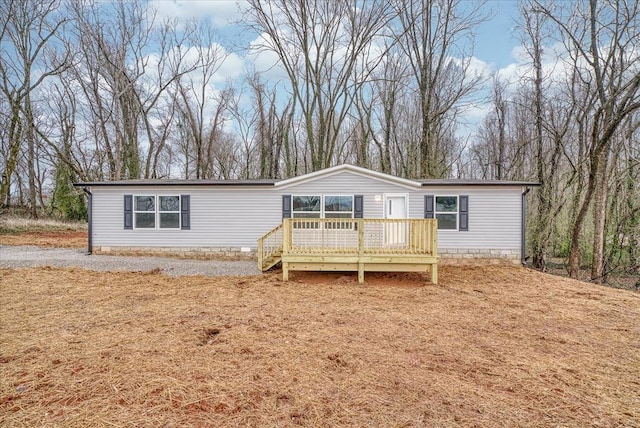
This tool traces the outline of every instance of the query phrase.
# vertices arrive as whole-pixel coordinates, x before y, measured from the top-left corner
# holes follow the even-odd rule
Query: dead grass
[[[32,219],[7,213],[0,213],[0,245],[31,245],[43,247],[72,248],[82,248],[87,246],[87,228],[86,223],[80,222],[64,222],[52,219]]]
[[[87,231],[63,230],[65,231],[53,231],[27,232],[4,234],[0,234],[0,245],[10,245],[14,246],[27,245],[51,248],[87,248]]]
[[[5,212],[0,212],[0,234],[13,233],[36,232],[82,231],[87,231],[87,222],[77,222],[63,221],[47,218],[33,219],[26,217]]]
[[[440,286],[427,285],[420,276],[367,274],[368,286],[359,286],[353,275],[297,274],[292,282],[282,283],[277,274],[241,278],[169,277],[156,273],[101,273],[72,269],[0,269],[0,425],[9,426],[403,426],[638,426],[640,414],[640,295],[632,292],[599,287],[515,267],[442,267]]]

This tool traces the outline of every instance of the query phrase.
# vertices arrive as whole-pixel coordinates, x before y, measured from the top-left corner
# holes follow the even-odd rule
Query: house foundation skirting
[[[141,256],[174,257],[189,259],[214,260],[256,260],[257,256],[256,249],[253,248],[249,251],[244,251],[239,247],[141,247],[111,246],[99,246],[94,248],[93,254]]]
[[[521,261],[521,253],[517,250],[505,250],[483,249],[439,249],[438,254],[443,265],[444,264],[513,264],[520,265]]]
[[[252,248],[249,252],[244,251],[239,247],[156,247],[98,246],[94,248],[94,254],[123,255],[150,256],[171,257],[210,260],[257,260],[256,248]],[[520,264],[520,252],[516,250],[459,249],[439,249],[438,256],[442,264],[500,264],[504,263],[511,264]]]

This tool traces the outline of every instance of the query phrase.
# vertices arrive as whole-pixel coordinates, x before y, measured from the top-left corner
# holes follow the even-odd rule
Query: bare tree
[[[212,154],[224,121],[224,115],[231,95],[229,91],[215,92],[212,85],[212,79],[227,57],[227,52],[216,41],[214,33],[208,25],[194,27],[191,40],[194,59],[192,69],[187,72],[174,73],[173,84],[171,89],[175,107],[178,112],[180,123],[187,132],[183,150],[186,164],[185,176],[198,178],[209,178],[214,175]]]
[[[310,169],[315,170],[330,166],[334,160],[342,127],[354,102],[353,94],[366,82],[375,63],[382,57],[372,51],[372,43],[385,27],[390,19],[388,3],[384,1],[374,0],[360,4],[345,0],[324,0],[313,2],[302,0],[278,0],[267,2],[260,0],[249,0],[250,12],[253,27],[264,34],[264,41],[261,48],[275,52],[289,79],[291,94],[302,114],[306,143],[310,157]]]
[[[206,95],[207,89],[206,85],[180,82],[177,87],[177,107],[181,125],[185,130],[184,153],[186,165],[185,176],[199,179],[204,178],[213,178],[219,174],[215,167],[216,163],[214,156],[218,146],[222,144],[223,128],[229,103],[233,94],[228,90],[215,95]]]
[[[36,119],[34,112],[34,95],[45,80],[60,73],[66,66],[65,58],[58,62],[48,60],[48,51],[57,40],[62,27],[67,20],[55,15],[61,3],[57,0],[41,1],[6,0],[0,3],[0,39],[2,47],[0,53],[0,89],[8,101],[10,116],[8,139],[8,152],[4,164],[4,173],[7,178],[0,183],[0,202],[7,200],[8,186],[15,169],[19,154],[25,143],[28,168],[29,196],[30,215],[37,218],[36,187],[36,146],[37,142]]]
[[[610,172],[611,192],[615,197],[609,199],[609,204],[607,208],[607,217],[605,257],[603,277],[606,281],[610,274],[622,268],[629,274],[637,276],[640,271],[640,121],[635,114],[628,117],[622,127],[622,131],[613,138],[621,140],[613,146]],[[640,279],[635,286],[640,287]]]
[[[561,195],[557,195],[558,179],[565,140],[569,132],[575,105],[575,95],[565,91],[551,91],[545,96],[544,80],[548,80],[544,75],[542,62],[543,52],[543,45],[548,38],[545,27],[547,17],[532,10],[533,4],[529,2],[519,5],[522,22],[523,43],[532,64],[533,72],[533,96],[531,107],[534,119],[534,136],[536,177],[541,186],[536,193],[537,197],[536,213],[531,242],[533,267],[546,270],[546,257],[555,225],[555,221],[563,205]],[[568,87],[572,88],[577,76],[575,68],[567,79]]]
[[[491,98],[492,109],[491,113],[486,116],[478,131],[478,136],[481,143],[472,147],[472,152],[477,160],[482,172],[481,177],[487,179],[507,179],[510,160],[507,159],[507,151],[510,146],[507,140],[509,137],[508,123],[510,110],[506,92],[506,83],[500,80],[499,76],[496,73],[493,78],[492,89],[492,100]]]
[[[455,123],[457,110],[461,108],[478,89],[485,77],[474,71],[471,66],[473,43],[473,31],[486,17],[481,13],[482,2],[472,4],[456,0],[409,0],[394,2],[399,24],[396,30],[396,37],[410,63],[413,82],[416,86],[421,115],[420,119],[421,133],[419,145],[419,170],[411,174],[423,177],[445,177],[449,171],[449,153],[444,143],[448,139],[447,134]]]
[[[409,63],[400,46],[391,40],[384,47],[385,54],[380,65],[373,71],[371,84],[362,89],[371,93],[369,104],[360,106],[357,119],[363,125],[368,127],[366,134],[374,144],[377,151],[378,163],[377,167],[380,171],[391,174],[403,174],[399,171],[395,171],[393,159],[398,151],[404,151],[409,147],[400,142],[399,123],[409,119],[400,113],[403,103],[413,103],[409,93],[410,89],[407,82]],[[375,163],[369,162],[369,166],[375,168]],[[363,101],[367,97],[360,97]]]
[[[238,107],[233,110],[237,122],[243,122],[253,129],[252,135],[254,140],[252,145],[257,146],[257,155],[258,170],[256,176],[263,178],[277,178],[282,176],[282,165],[290,165],[292,161],[291,156],[295,156],[296,151],[291,149],[291,118],[294,108],[294,101],[282,102],[277,98],[277,87],[270,87],[263,81],[257,72],[247,78],[247,83],[251,91],[253,104],[252,108],[253,114],[247,114]]]
[[[203,67],[202,61],[220,61],[219,57],[203,59],[201,49],[194,56],[191,49],[199,49],[201,42],[210,42],[199,37],[196,24],[188,23],[179,29],[175,19],[156,23],[154,12],[141,3],[133,2],[104,3],[95,1],[72,0],[71,6],[75,22],[73,39],[80,47],[74,69],[74,77],[83,94],[86,105],[83,109],[85,122],[93,124],[95,141],[104,154],[107,176],[113,179],[147,177],[155,177],[159,159],[168,139],[175,112],[175,104],[168,92],[175,82],[183,76]],[[216,49],[207,45],[205,49]]]
[[[591,275],[593,282],[602,282],[604,262],[604,239],[608,193],[608,169],[614,137],[627,117],[640,108],[640,67],[637,55],[637,42],[640,38],[640,20],[638,1],[605,1],[591,0],[587,3],[562,4],[568,11],[563,8],[557,11],[536,1],[536,8],[553,22],[572,56],[573,66],[580,71],[581,80],[592,97],[589,125],[587,153],[588,157],[588,178],[584,195],[572,226],[569,262],[569,272],[572,277],[577,277],[581,260],[579,243],[583,224],[589,209],[593,202],[594,224],[593,257]]]

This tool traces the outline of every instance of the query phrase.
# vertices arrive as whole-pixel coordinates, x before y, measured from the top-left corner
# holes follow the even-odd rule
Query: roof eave
[[[292,185],[303,183],[321,177],[326,177],[337,174],[341,172],[348,171],[358,175],[368,177],[411,188],[420,188],[422,184],[416,181],[402,178],[375,171],[349,164],[343,164],[328,168],[305,174],[301,176],[294,177],[279,181],[275,183],[275,187],[288,187]]]
[[[541,186],[541,184],[537,182],[495,182],[497,181],[489,182],[475,182],[477,181],[471,182],[459,181],[461,182],[443,182],[439,183],[429,182],[422,182],[421,185],[422,187],[431,186],[446,186],[450,187],[455,186],[513,186],[518,187],[522,186],[537,187]]]
[[[190,182],[124,182],[120,181],[116,182],[111,182],[107,181],[105,182],[83,182],[73,183],[73,187],[95,187],[100,186],[104,187],[109,186],[113,187],[138,186],[150,187],[159,186],[239,186],[243,187],[254,186],[274,186],[275,182],[239,182],[227,181],[217,182],[198,182],[196,181]]]

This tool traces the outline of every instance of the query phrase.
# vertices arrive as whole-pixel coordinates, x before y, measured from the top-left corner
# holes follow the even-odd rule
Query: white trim
[[[298,211],[298,213],[319,213],[319,217],[317,218],[322,218],[323,204],[323,195],[321,194],[314,194],[308,193],[310,194],[292,194],[290,200],[291,219],[292,218],[296,218],[294,214],[295,214],[294,207],[294,198],[297,197],[316,197],[316,196],[320,198],[320,211]],[[300,218],[302,217],[297,217]]]
[[[156,194],[157,200],[156,210],[157,216],[157,230],[181,230],[181,205],[182,201],[181,194]],[[178,207],[177,211],[161,211],[160,197],[178,197]],[[161,227],[160,216],[162,213],[169,214],[178,214],[178,227]]]
[[[434,200],[433,204],[434,212],[434,219],[437,219],[437,214],[455,214],[456,218],[456,225],[455,229],[442,229],[438,228],[438,233],[443,232],[458,232],[459,228],[460,200],[459,202],[460,195],[444,194],[438,195],[434,193]],[[437,211],[437,197],[456,197],[456,210],[452,212],[441,211]]]
[[[423,187],[421,183],[411,180],[402,178],[356,166],[349,164],[344,164],[309,173],[301,176],[294,177],[276,182],[273,187],[281,187],[285,188],[292,185],[314,180],[321,177],[328,177],[343,172],[350,172],[356,175],[372,178],[411,189]]]
[[[326,201],[325,199],[327,196],[332,197],[351,197],[351,211],[350,211],[352,220],[355,216],[355,194],[348,195],[350,194],[322,194],[322,218],[326,218],[326,211],[325,207]],[[331,213],[348,213],[345,211],[328,211]]]
[[[405,218],[409,218],[409,194],[405,193],[385,193],[383,196],[383,204],[382,211],[383,209],[382,218],[387,218],[387,211],[386,209],[387,205],[387,201],[389,197],[404,197],[405,199]]]
[[[142,193],[140,194],[132,194],[132,230],[157,230],[157,195],[148,193]],[[151,213],[153,212],[154,216],[154,228],[142,227],[137,227],[136,214],[139,213]],[[154,211],[141,211],[136,210],[136,197],[154,197]]]
[[[142,193],[138,194],[132,194],[132,230],[145,230],[149,231],[158,230],[166,231],[177,230],[181,230],[182,223],[181,212],[181,194],[168,193],[168,194],[163,193],[159,194],[147,193]],[[154,227],[152,228],[136,227],[136,214],[141,213],[152,213],[152,211],[136,211],[136,197],[154,197],[154,206],[155,210],[153,211],[154,217]],[[178,197],[178,211],[160,211],[160,197],[165,196]],[[170,227],[160,228],[160,213],[178,214],[178,227]]]
[[[355,215],[355,195],[351,194],[335,194],[329,193],[325,194],[324,193],[320,194],[291,194],[291,218],[295,218],[294,214],[295,212],[293,206],[293,199],[296,197],[313,197],[317,196],[320,197],[320,218],[322,219],[326,218],[325,215],[325,197],[329,196],[332,197],[350,197],[352,201],[351,219],[353,219]],[[298,213],[314,213],[319,211],[298,211]],[[330,213],[340,213],[337,211],[330,211]],[[345,210],[343,213],[347,213]]]

